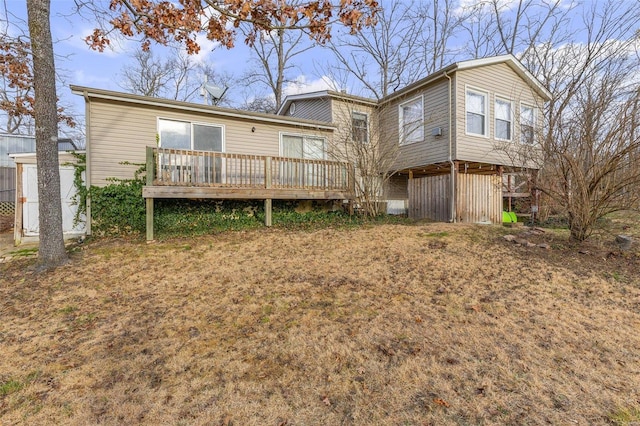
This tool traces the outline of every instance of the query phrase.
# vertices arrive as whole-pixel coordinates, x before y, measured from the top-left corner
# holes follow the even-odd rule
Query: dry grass
[[[349,230],[231,232],[209,237],[147,245],[136,241],[101,241],[88,244],[67,266],[41,276],[23,272],[30,259],[0,265],[0,424],[16,424],[356,425],[442,425],[633,424],[640,420],[640,261],[637,254],[610,252],[607,247],[593,247],[584,255],[551,231],[540,236],[556,249],[525,249],[503,241],[504,228],[420,223],[414,226],[388,225]]]

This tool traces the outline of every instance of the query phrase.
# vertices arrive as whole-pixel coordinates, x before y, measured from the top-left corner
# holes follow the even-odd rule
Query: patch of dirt
[[[14,216],[0,215],[0,233],[7,232],[13,229],[14,220]]]
[[[385,225],[346,230],[287,231],[274,229],[221,233],[211,237],[187,238],[151,244],[129,240],[100,240],[82,245],[68,264],[48,273],[34,274],[25,267],[34,260],[16,260],[0,265],[0,424],[291,424],[353,424],[357,425],[448,424],[611,424],[622,417],[640,422],[640,262],[637,251],[608,255],[608,246],[596,244],[583,254],[560,233],[550,230],[530,238],[551,248],[517,246],[502,237],[513,231],[504,227],[421,223],[413,225]]]

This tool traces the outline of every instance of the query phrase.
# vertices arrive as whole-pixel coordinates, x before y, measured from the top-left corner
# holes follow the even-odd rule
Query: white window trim
[[[365,144],[369,144],[370,142],[370,114],[362,111],[355,110],[351,110],[351,122],[353,127],[353,114],[355,113],[363,115],[366,117],[366,137]],[[352,129],[351,135],[353,139],[353,131],[354,129],[352,127]]]
[[[425,134],[424,130],[425,122],[424,117],[425,113],[424,106],[424,95],[420,95],[399,104],[398,107],[398,126],[399,144],[400,146],[409,145],[415,143],[421,142],[425,140]],[[422,131],[422,137],[418,139],[414,140],[405,141],[403,129],[403,106],[414,102],[419,99],[420,100],[422,111],[421,123]]]
[[[162,117],[158,116],[157,119],[156,130],[159,140],[158,138],[159,147],[162,147],[162,143],[159,126],[160,120],[174,121],[179,122],[185,123],[189,123],[191,127],[190,138],[190,146],[189,150],[193,150],[194,142],[194,136],[193,125],[201,125],[221,128],[221,152],[226,152],[226,132],[225,125],[221,124],[193,121],[183,119],[168,117]],[[212,152],[219,152],[217,151],[209,151]]]
[[[324,147],[323,152],[324,156],[323,160],[328,160],[328,147],[327,138],[324,136],[317,136],[308,134],[280,131],[279,134],[279,156],[283,158],[283,136],[288,136],[299,137],[303,138],[303,147],[304,145],[304,139],[307,138],[319,139],[323,140]],[[304,150],[303,153],[304,156]]]
[[[489,101],[490,96],[488,91],[476,87],[465,85],[464,100],[465,98],[464,107],[465,129],[465,135],[484,138],[489,139],[490,129],[490,118]],[[467,119],[467,93],[470,92],[483,95],[485,100],[485,117],[484,121],[485,127],[485,134],[472,133],[468,132]]]
[[[494,96],[494,124],[493,128],[494,132],[494,138],[497,140],[510,142],[514,141],[515,125],[514,127],[515,115],[516,112],[514,106],[514,101],[508,97],[496,94]],[[509,103],[511,112],[510,129],[511,138],[507,139],[498,137],[496,133],[496,122],[498,119],[497,115],[495,111],[495,105],[497,101],[501,101]]]
[[[518,143],[522,144],[521,138],[522,132],[522,107],[524,106],[532,109],[533,114],[532,120],[533,120],[532,124],[533,130],[533,142],[529,145],[534,145],[536,141],[535,135],[537,127],[537,108],[533,105],[526,102],[519,102],[518,121]]]

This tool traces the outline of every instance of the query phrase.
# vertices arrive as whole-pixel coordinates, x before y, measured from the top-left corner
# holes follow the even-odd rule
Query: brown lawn
[[[148,244],[137,241],[96,241],[73,254],[71,263],[53,272],[37,275],[27,269],[33,260],[17,259],[0,266],[0,424],[47,424],[308,425],[558,425],[637,424],[640,419],[640,259],[637,253],[621,253],[606,245],[573,247],[551,230],[537,237],[537,242],[547,241],[553,249],[519,247],[502,239],[507,228],[437,224],[373,226],[349,230],[326,229],[313,231],[258,230]]]

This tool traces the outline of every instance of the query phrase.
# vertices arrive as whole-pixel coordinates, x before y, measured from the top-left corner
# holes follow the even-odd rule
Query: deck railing
[[[351,191],[353,186],[353,167],[345,162],[238,154],[174,149],[156,148],[150,147],[147,151],[147,171],[152,170],[152,181],[154,186],[180,186],[295,189]]]

